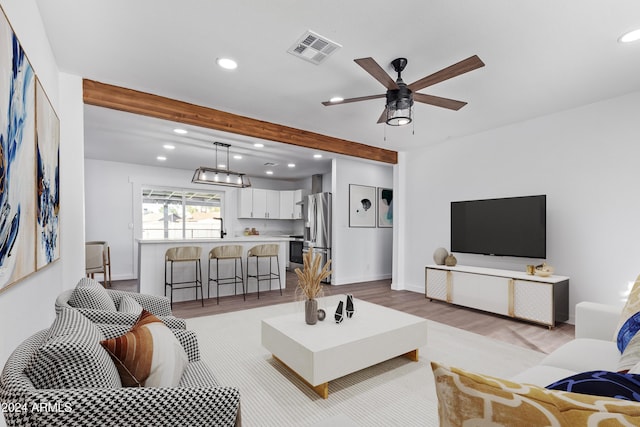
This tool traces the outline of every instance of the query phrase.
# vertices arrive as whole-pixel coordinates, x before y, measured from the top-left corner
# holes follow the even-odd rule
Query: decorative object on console
[[[335,314],[334,318],[335,318],[336,323],[339,323],[338,324],[342,322],[344,317],[343,314],[343,301],[339,301]]]
[[[326,317],[326,313],[324,309],[318,309],[317,313],[317,317],[319,321],[324,321]]]
[[[346,305],[346,317],[351,318],[355,312],[353,302],[353,295],[351,294],[347,294]]]
[[[316,298],[322,294],[323,289],[321,284],[322,280],[331,275],[332,270],[329,270],[331,260],[328,260],[322,268],[319,267],[323,256],[314,253],[312,245],[303,256],[303,269],[297,268],[294,270],[298,278],[298,284],[296,290],[296,294],[299,290],[304,296],[305,300],[305,319],[306,323],[312,325],[317,322],[318,311]]]
[[[526,269],[527,274],[532,275],[536,274],[535,273],[535,266],[533,265],[528,265],[527,264]]]
[[[444,248],[443,247],[439,247],[434,251],[433,258],[436,265],[443,265],[445,264],[445,260],[449,254],[448,255],[448,251]]]
[[[544,264],[539,265],[535,267],[535,274],[538,276],[543,277],[547,277],[552,275],[554,271],[554,268],[543,263]]]
[[[457,261],[456,257],[452,254],[449,254],[445,259],[445,265],[451,267],[456,266],[457,262]]]

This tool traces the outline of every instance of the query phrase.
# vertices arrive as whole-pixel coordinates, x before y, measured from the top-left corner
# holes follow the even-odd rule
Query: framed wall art
[[[35,252],[36,238],[35,217],[36,213],[35,200],[36,187],[35,182],[35,73],[23,49],[3,12],[0,12],[0,56],[0,292],[35,271]]]
[[[36,90],[36,178],[37,192],[36,269],[39,269],[58,259],[60,255],[59,242],[59,149],[60,145],[59,130],[59,120],[39,81],[37,79]]]
[[[388,188],[382,188],[378,187],[377,192],[377,207],[378,205],[377,214],[377,223],[378,227],[384,228],[393,227],[393,206],[392,202],[393,198],[393,190]]]
[[[349,186],[349,227],[376,227],[376,188],[374,187],[351,184]]]

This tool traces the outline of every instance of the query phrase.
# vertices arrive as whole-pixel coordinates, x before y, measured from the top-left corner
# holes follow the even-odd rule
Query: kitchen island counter
[[[286,282],[286,253],[290,239],[289,237],[280,236],[252,235],[253,236],[227,237],[214,239],[138,240],[139,293],[164,296],[164,273],[165,263],[164,258],[166,250],[172,247],[189,246],[198,246],[202,248],[201,258],[203,289],[205,298],[216,296],[216,283],[212,283],[210,296],[207,290],[207,286],[209,270],[208,254],[211,249],[217,246],[228,245],[243,245],[243,274],[246,287],[247,263],[247,251],[254,246],[262,244],[279,244],[279,272],[284,289]],[[177,263],[174,268],[174,274],[177,281],[189,280],[194,277],[194,270],[193,263]],[[192,300],[196,299],[194,289],[174,290],[173,298],[174,302]],[[220,265],[220,277],[228,277],[233,275],[233,262],[229,261]],[[234,291],[232,285],[220,286],[220,296],[233,295]],[[257,287],[255,279],[251,279],[247,291],[249,293],[257,292]],[[266,259],[261,259],[260,270],[268,270],[268,265]],[[271,289],[278,290],[278,280],[271,280]],[[260,291],[268,291],[267,285],[262,281]],[[252,258],[251,271],[255,275],[255,262]],[[242,291],[238,284],[238,294]],[[276,264],[274,259],[273,267],[275,270]]]

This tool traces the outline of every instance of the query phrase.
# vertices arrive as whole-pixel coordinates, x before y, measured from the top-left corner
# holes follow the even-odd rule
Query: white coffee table
[[[414,361],[418,361],[418,348],[427,344],[427,320],[410,314],[360,300],[354,299],[355,315],[351,318],[346,318],[339,324],[335,323],[334,314],[339,300],[346,301],[346,295],[336,295],[319,299],[319,307],[324,308],[328,317],[323,321],[318,321],[316,325],[306,325],[303,311],[262,320],[261,334],[263,346],[278,360],[303,380],[323,398],[328,398],[328,382],[333,380],[398,356],[404,355]]]

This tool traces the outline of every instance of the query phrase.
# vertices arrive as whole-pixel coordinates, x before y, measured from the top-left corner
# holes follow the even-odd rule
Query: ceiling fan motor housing
[[[407,109],[413,106],[413,102],[412,91],[408,88],[406,84],[400,80],[398,83],[398,89],[388,90],[386,94],[387,108],[394,110],[400,110]]]

